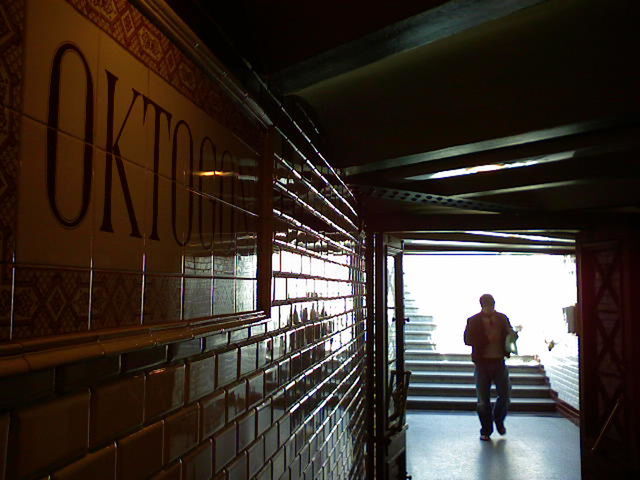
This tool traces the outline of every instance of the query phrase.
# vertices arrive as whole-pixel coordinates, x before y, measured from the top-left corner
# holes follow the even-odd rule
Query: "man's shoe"
[[[505,424],[496,424],[496,429],[500,435],[505,435],[506,433],[506,429],[504,425]]]
[[[487,435],[482,434],[481,436],[480,434],[480,440],[483,441],[490,441],[490,437],[491,436]]]

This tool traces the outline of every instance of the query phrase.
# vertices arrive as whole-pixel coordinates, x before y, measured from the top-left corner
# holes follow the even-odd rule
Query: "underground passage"
[[[401,2],[329,1],[75,0],[0,0],[0,480],[484,480],[585,480],[640,478],[640,350],[640,196],[640,111],[637,22],[640,5],[632,0],[416,0]]]

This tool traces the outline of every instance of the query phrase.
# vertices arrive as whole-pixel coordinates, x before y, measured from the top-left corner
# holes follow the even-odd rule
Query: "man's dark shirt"
[[[472,346],[472,360],[475,362],[483,358],[484,350],[488,344],[489,340],[486,335],[483,320],[483,312],[476,314],[468,319],[464,334],[464,341],[466,345]],[[505,350],[505,341],[508,334],[513,331],[511,325],[507,316],[499,312],[495,312],[495,316],[501,327],[500,343],[504,351],[504,356],[509,357],[510,353]]]

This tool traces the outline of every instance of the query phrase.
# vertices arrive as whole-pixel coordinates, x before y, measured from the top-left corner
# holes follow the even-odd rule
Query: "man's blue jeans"
[[[479,359],[475,365],[475,375],[477,396],[478,400],[477,409],[481,425],[481,435],[490,435],[493,431],[493,423],[499,426],[503,424],[506,417],[509,403],[510,385],[508,370],[503,359]],[[494,406],[492,410],[491,403],[490,392],[492,383],[496,384],[497,398]]]

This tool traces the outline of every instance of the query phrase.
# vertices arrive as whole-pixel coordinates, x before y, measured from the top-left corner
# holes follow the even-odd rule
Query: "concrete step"
[[[409,324],[405,324],[405,333],[420,333],[431,332],[436,329],[436,325],[427,323],[415,324],[411,321]]]
[[[407,310],[405,308],[405,319],[408,318],[409,320],[409,325],[416,323],[422,323],[437,326],[436,322],[433,321],[433,317],[431,316],[421,314],[417,311],[411,311],[411,309]]]
[[[419,350],[417,351],[422,351],[422,347],[427,346],[435,346],[435,342],[430,338],[425,338],[423,339],[405,339],[405,345],[409,350],[414,351]]]
[[[475,385],[469,384],[443,383],[417,383],[411,382],[409,389],[409,396],[424,396],[435,397],[439,396],[454,397],[476,397],[476,392]],[[550,392],[547,385],[516,385],[512,385],[511,394],[511,398],[550,398]],[[496,388],[492,387],[492,397],[496,397]]]
[[[425,341],[432,342],[434,341],[433,337],[429,334],[422,334],[420,335],[412,335],[406,336],[405,334],[405,351],[410,350],[415,350],[410,346],[410,342],[423,342]],[[430,352],[433,353],[435,352]]]
[[[410,383],[451,383],[475,385],[475,380],[473,372],[448,372],[445,374],[435,371],[417,371],[407,366],[407,370],[412,371]],[[513,385],[547,385],[547,379],[543,374],[537,373],[530,373],[510,372],[510,380]]]
[[[414,341],[432,341],[433,337],[432,337],[431,333],[420,332],[419,334],[411,334],[407,335],[405,331],[405,342]],[[405,351],[407,350],[411,350],[411,348],[407,345],[405,345]]]
[[[444,375],[450,372],[473,372],[475,368],[474,364],[470,362],[442,361],[436,360],[425,360],[424,354],[430,352],[424,352],[417,350],[405,351],[405,359],[406,369],[414,371],[437,371]],[[532,373],[545,374],[540,366],[536,365],[511,365],[507,364],[510,372]]]
[[[453,361],[464,361],[471,362],[471,354],[455,353],[451,353],[431,352],[425,356],[430,360]],[[525,355],[521,356],[513,356],[507,360],[507,364],[528,364],[534,362],[534,357],[530,355]],[[404,350],[410,350],[409,348]]]
[[[458,397],[452,396],[448,397],[432,396],[408,396],[407,401],[407,405],[408,409],[434,410],[458,410],[475,411],[477,406],[477,402],[475,397]],[[509,407],[509,411],[540,412],[552,412],[556,411],[556,404],[554,400],[549,398],[512,398]]]

